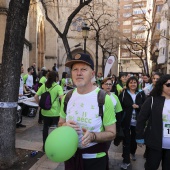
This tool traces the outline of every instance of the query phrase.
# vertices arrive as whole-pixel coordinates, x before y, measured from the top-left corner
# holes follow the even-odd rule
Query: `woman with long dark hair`
[[[160,78],[163,74],[158,72],[155,72],[152,77],[152,83],[144,88],[143,90],[148,97],[150,94],[150,93],[156,84],[156,83]]]
[[[123,161],[120,168],[124,169],[128,169],[127,168],[130,164],[130,154],[132,159],[132,160],[136,161],[135,153],[137,148],[136,137],[136,131],[135,133],[136,126],[136,122],[138,114],[145,99],[145,95],[143,91],[139,91],[138,88],[138,81],[136,77],[130,77],[127,81],[126,85],[126,89],[120,94],[119,99],[121,103],[123,111],[122,116],[122,126],[124,134],[123,145],[123,155],[122,153]]]
[[[168,73],[167,75],[163,75],[157,82],[150,94],[151,97],[148,98],[143,105],[140,112],[137,120],[136,133],[136,140],[139,146],[141,146],[145,143],[147,147],[146,161],[145,166],[145,170],[157,170],[159,166],[161,161],[162,161],[162,169],[165,170],[169,170],[170,166],[170,76]],[[147,123],[147,128],[146,125],[146,121]]]
[[[41,112],[43,116],[43,122],[44,120],[43,129],[43,149],[44,151],[44,146],[46,139],[48,135],[48,131],[50,126],[55,124],[57,127],[59,119],[60,106],[59,99],[57,98],[61,98],[63,95],[63,91],[60,85],[59,85],[55,82],[58,81],[58,73],[54,71],[50,71],[48,75],[48,78],[45,84],[42,85],[38,90],[35,96],[34,97],[37,103],[39,104],[39,96],[40,96],[44,93],[48,91],[50,94],[51,98],[51,102],[52,106],[51,106],[50,110],[41,109]]]
[[[143,89],[148,86],[152,83],[151,78],[149,74],[144,74],[143,77],[143,81],[141,85],[141,89]]]
[[[125,89],[126,87],[127,77],[127,73],[121,73],[119,76],[118,80],[118,84],[123,88]]]
[[[116,75],[112,74],[111,78],[112,82],[112,87],[111,92],[114,92],[115,95],[119,96],[123,89],[117,82],[117,78]]]

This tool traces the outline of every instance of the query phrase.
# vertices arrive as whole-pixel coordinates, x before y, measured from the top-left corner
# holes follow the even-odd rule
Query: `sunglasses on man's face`
[[[166,87],[170,87],[170,83],[167,83],[163,85],[166,85]]]

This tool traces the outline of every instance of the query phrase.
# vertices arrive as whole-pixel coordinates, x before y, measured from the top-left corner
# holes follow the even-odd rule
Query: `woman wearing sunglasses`
[[[137,120],[136,133],[136,140],[139,146],[141,146],[145,143],[147,147],[148,148],[146,157],[145,170],[157,170],[161,161],[162,161],[162,169],[165,170],[169,170],[170,168],[170,76],[169,74],[167,75],[163,75],[157,82],[153,90],[151,91],[150,96],[143,105],[140,112]],[[145,128],[147,120],[148,121],[147,126]]]

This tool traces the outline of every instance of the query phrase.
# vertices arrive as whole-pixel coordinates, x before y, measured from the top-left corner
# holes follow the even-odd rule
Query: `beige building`
[[[151,37],[152,43],[151,50],[152,54],[151,58],[152,62],[152,71],[160,71],[160,67],[157,63],[158,58],[159,54],[159,44],[161,29],[161,13],[164,2],[164,0],[154,0],[153,5],[153,12],[152,19],[153,23],[152,30],[152,39]]]
[[[160,38],[159,42],[158,47],[159,54],[156,62],[157,62],[158,67],[157,69],[162,72],[166,74],[170,74],[170,0],[165,1],[165,0],[163,1],[163,5],[160,14],[161,12],[160,27]]]
[[[120,28],[120,45],[119,68],[120,72],[142,72],[143,70],[143,66],[139,57],[140,57],[144,59],[145,57],[148,62],[149,70],[151,66],[150,57],[150,44],[146,45],[146,39],[148,35],[150,40],[151,38],[151,32],[147,31],[149,27],[148,20],[151,24],[152,20],[151,21],[152,16],[152,0],[121,0],[123,1],[119,1],[119,18],[120,24],[119,22]],[[142,47],[145,47],[143,46],[147,46],[147,51],[144,51]]]
[[[67,57],[64,46],[62,40],[49,23],[46,19],[45,16],[44,10],[41,3],[37,0],[31,0],[30,8],[29,12],[27,29],[26,30],[24,49],[23,56],[23,62],[26,73],[27,68],[32,65],[33,62],[36,62],[37,68],[41,69],[44,66],[51,70],[54,63],[57,63],[59,70],[60,76],[63,71],[70,71],[65,66],[65,64]],[[63,0],[55,1],[47,4],[48,12],[49,16],[54,23],[61,32],[63,32],[68,17],[71,13],[79,4],[79,0],[69,0],[67,1]],[[82,35],[81,29],[83,22],[87,22],[85,20],[86,16],[82,15],[88,9],[84,8],[73,20],[71,25],[67,36],[70,47],[71,52],[73,57],[78,52],[83,52],[83,47],[84,41]],[[118,1],[112,0],[107,1],[99,0],[94,0],[91,5],[94,5],[94,12],[98,12],[97,6],[103,6],[103,10],[108,11],[114,15],[114,22],[111,27],[117,30],[117,17]],[[0,61],[2,57],[2,50],[4,38],[5,26],[8,8],[9,0],[0,0],[0,23],[4,23],[0,25]],[[95,32],[91,29],[89,36],[87,40],[87,54],[88,52],[96,63],[95,54],[96,42],[94,38]],[[102,49],[99,45],[99,62],[98,69],[100,73],[102,70],[102,61],[103,54]],[[112,69],[112,73],[117,74],[117,69],[118,61],[116,57],[116,61]],[[111,53],[111,55],[115,55],[117,58],[118,52],[118,48],[115,48]],[[117,35],[116,33],[113,41],[117,43]],[[101,35],[100,42],[104,41]],[[108,56],[108,54],[106,54],[104,62]]]

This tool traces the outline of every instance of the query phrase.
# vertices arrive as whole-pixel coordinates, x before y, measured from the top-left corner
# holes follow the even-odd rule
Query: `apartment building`
[[[162,72],[166,74],[166,73],[170,74],[170,0],[163,0],[160,2],[156,1],[156,7],[157,11],[161,8],[159,18],[160,24],[157,24],[157,26],[160,25],[159,28],[159,38],[157,42],[157,47],[158,47],[156,51],[156,55],[155,55],[152,57],[154,65],[153,69],[154,71],[158,71]],[[154,12],[157,14],[155,14],[157,17],[158,13],[158,12]],[[154,36],[153,39],[154,41]]]
[[[120,1],[119,2],[119,18],[120,24],[119,22],[120,30],[120,52],[119,61],[120,67],[119,71],[122,72],[142,72],[145,70],[149,71],[150,63],[149,64],[150,58],[150,53],[148,52],[150,49],[149,39],[151,38],[151,34],[150,29],[149,29],[152,16],[152,0],[122,0]],[[143,62],[139,59],[141,58],[142,59],[144,64],[141,63]],[[147,39],[147,44],[146,42]],[[146,66],[145,68],[143,67]]]

